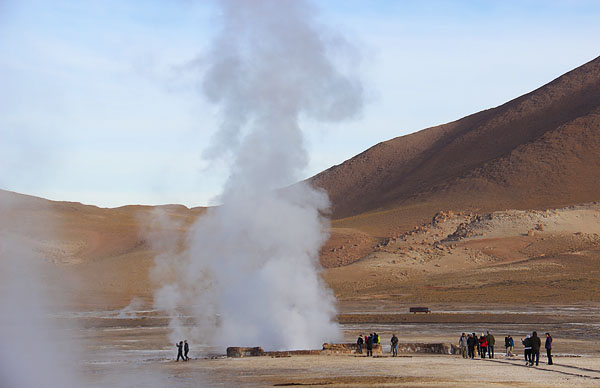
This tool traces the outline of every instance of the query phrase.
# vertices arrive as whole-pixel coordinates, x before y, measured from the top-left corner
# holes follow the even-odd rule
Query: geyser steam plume
[[[192,227],[186,242],[186,248],[169,267],[158,257],[154,275],[159,277],[169,271],[172,280],[156,292],[155,305],[176,315],[190,314],[195,326],[183,326],[177,318],[170,323],[173,329],[172,339],[192,338],[214,345],[263,346],[270,349],[312,348],[339,338],[339,329],[335,321],[335,299],[319,276],[318,250],[327,238],[328,221],[321,216],[329,207],[327,194],[303,183],[280,189],[297,181],[308,160],[299,123],[301,118],[323,121],[337,121],[354,117],[362,108],[362,88],[357,79],[338,70],[333,63],[333,54],[341,54],[347,44],[338,36],[320,34],[311,6],[304,1],[295,0],[221,1],[223,28],[203,62],[208,63],[202,88],[208,98],[220,107],[223,118],[222,124],[206,156],[210,158],[232,156],[231,173],[221,197],[222,206],[211,209]]]

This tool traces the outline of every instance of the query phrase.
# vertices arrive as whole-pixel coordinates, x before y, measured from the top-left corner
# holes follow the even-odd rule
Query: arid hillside
[[[597,203],[600,198],[600,57],[534,91],[498,107],[446,124],[384,142],[312,178],[312,182],[328,191],[333,204],[333,219],[330,238],[321,251],[321,263],[327,270],[322,274],[341,302],[387,299],[395,303],[450,303],[486,301],[497,303],[518,303],[532,301],[554,303],[597,302],[600,298],[600,209]],[[0,190],[0,243],[32,247],[47,262],[61,269],[59,281],[71,284],[75,301],[83,308],[124,307],[134,296],[150,302],[154,286],[150,274],[156,255],[166,252],[160,241],[183,247],[187,229],[206,208],[189,209],[180,205],[123,207],[108,209],[68,202],[57,202]]]
[[[333,218],[337,220],[336,226],[355,228],[382,236],[390,235],[426,221],[439,210],[470,210],[482,212],[509,209],[544,209],[597,200],[600,196],[600,182],[597,178],[600,168],[600,57],[534,91],[495,108],[480,112],[451,123],[427,129],[381,143],[352,158],[313,177],[312,182],[328,192],[333,204]]]
[[[149,277],[149,270],[153,265],[155,256],[161,252],[161,247],[149,239],[158,231],[162,237],[179,239],[183,237],[187,228],[205,209],[201,208],[189,209],[182,205],[150,206],[127,206],[116,208],[101,208],[80,203],[53,201],[26,195],[0,190],[0,242],[5,247],[11,244],[17,248],[23,247],[24,252],[33,251],[35,257],[60,268],[59,273],[46,273],[50,282],[63,282],[60,288],[72,291],[73,301],[86,309],[109,305],[126,305],[133,296],[148,298],[152,296],[153,285]],[[162,218],[169,222],[156,222]],[[1,254],[0,259],[6,259]]]

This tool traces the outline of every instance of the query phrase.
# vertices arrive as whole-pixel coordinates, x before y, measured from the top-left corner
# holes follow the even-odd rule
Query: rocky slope
[[[596,177],[600,171],[600,56],[590,62],[566,74],[534,91],[498,107],[477,113],[451,123],[427,129],[381,143],[345,162],[320,173],[311,179],[314,184],[327,190],[332,200],[334,220],[348,220],[337,225],[368,230],[381,235],[387,235],[399,228],[403,230],[428,219],[439,210],[468,210],[491,211],[506,209],[548,208],[597,200],[600,196],[600,181]]]

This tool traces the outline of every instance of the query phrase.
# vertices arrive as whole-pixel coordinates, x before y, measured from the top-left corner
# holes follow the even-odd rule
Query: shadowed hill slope
[[[37,252],[45,263],[50,263],[60,270],[56,277],[47,279],[48,284],[61,283],[61,290],[73,296],[71,302],[85,309],[109,305],[126,306],[133,296],[151,297],[153,288],[148,274],[154,262],[154,257],[162,252],[160,244],[152,237],[173,238],[182,238],[190,225],[205,209],[199,208],[189,209],[181,205],[147,206],[125,206],[117,208],[101,208],[80,203],[52,201],[31,196],[0,190],[0,244],[18,244],[27,252]],[[0,268],[4,257],[4,252],[0,252]]]
[[[337,224],[353,227],[369,226],[371,232],[386,234],[390,229],[404,228],[429,219],[436,211],[444,209],[471,209],[487,211],[509,208],[545,208],[596,200],[600,197],[600,180],[594,178],[600,170],[600,56],[536,90],[498,107],[480,112],[451,123],[427,129],[381,143],[356,156],[313,177],[311,181],[328,192],[332,201],[334,219],[348,219]]]

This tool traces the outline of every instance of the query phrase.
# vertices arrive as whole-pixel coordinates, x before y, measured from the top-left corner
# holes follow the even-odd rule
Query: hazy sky
[[[201,157],[219,123],[218,111],[199,93],[203,58],[219,28],[213,1],[61,1],[0,0],[0,188],[60,200],[69,200],[110,207],[128,204],[182,203],[189,206],[207,205],[219,194],[228,173],[227,165],[208,164]],[[311,161],[302,179],[341,162],[381,141],[454,120],[515,98],[600,55],[600,1],[554,0],[526,1],[330,1],[313,2],[319,11],[319,21],[326,29],[338,31],[355,45],[354,57],[366,91],[367,106],[359,119],[334,125],[302,121]]]

